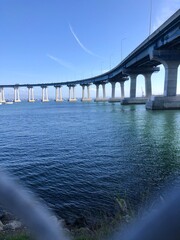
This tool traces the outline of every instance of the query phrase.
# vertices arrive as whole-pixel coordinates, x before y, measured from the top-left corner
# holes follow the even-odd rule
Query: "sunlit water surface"
[[[44,103],[24,103],[0,106],[1,115],[0,122],[1,143],[0,148],[0,166],[6,168],[39,196],[61,217],[71,224],[79,217],[97,217],[104,213],[111,214],[115,209],[115,198],[119,196],[128,199],[132,204],[136,205],[144,195],[157,192],[163,189],[165,184],[174,181],[179,182],[180,164],[180,111],[146,111],[144,105],[130,106],[123,106],[119,104],[101,103],[70,103],[66,102],[58,104],[54,102]]]

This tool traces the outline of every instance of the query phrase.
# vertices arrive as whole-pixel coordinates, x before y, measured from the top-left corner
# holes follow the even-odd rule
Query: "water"
[[[102,214],[111,214],[115,209],[115,197],[120,196],[126,197],[132,204],[137,204],[144,194],[155,192],[163,188],[165,183],[174,180],[179,181],[180,163],[180,140],[179,136],[180,130],[180,111],[146,111],[144,105],[130,106],[123,106],[119,104],[101,103],[62,103],[58,104],[54,102],[44,103],[23,103],[0,106],[1,115],[0,126],[1,137],[0,154],[0,166],[6,168],[39,196],[60,216],[71,224],[79,217],[83,216],[96,218]]]

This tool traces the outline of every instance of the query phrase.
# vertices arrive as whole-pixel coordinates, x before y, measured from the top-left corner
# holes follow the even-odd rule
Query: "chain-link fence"
[[[16,216],[21,219],[34,235],[36,240],[68,240],[70,236],[66,236],[65,232],[61,224],[51,213],[45,206],[37,201],[33,194],[24,189],[24,188],[13,179],[3,172],[0,172],[0,202],[7,210],[11,212]],[[122,232],[118,232],[110,239],[117,240],[180,240],[180,192],[177,187],[175,191],[168,194],[169,196],[167,200],[163,203],[151,211],[149,215],[137,221]]]

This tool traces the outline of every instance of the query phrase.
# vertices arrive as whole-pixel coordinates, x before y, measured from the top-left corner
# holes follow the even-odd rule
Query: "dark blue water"
[[[116,196],[126,197],[130,202],[137,204],[146,192],[152,193],[164,187],[165,183],[174,180],[178,181],[180,170],[180,111],[146,111],[144,105],[134,106],[122,106],[118,104],[102,103],[64,103],[58,104],[54,102],[44,103],[24,103],[0,106],[0,131],[1,135],[0,154],[0,166],[5,167],[14,175],[18,177],[22,182],[36,193],[58,214],[70,223],[80,216],[97,216],[105,213],[109,214],[114,211],[114,200]]]

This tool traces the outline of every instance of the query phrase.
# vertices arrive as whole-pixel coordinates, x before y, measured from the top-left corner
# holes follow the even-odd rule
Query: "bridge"
[[[120,63],[115,67],[106,73],[86,79],[64,82],[30,84],[0,85],[0,103],[6,103],[5,97],[4,88],[14,88],[14,102],[20,102],[20,87],[28,87],[28,102],[35,102],[34,93],[34,87],[42,87],[42,102],[49,102],[48,93],[48,86],[54,86],[56,90],[55,101],[59,102],[63,102],[62,91],[62,87],[66,85],[69,89],[69,102],[76,102],[75,89],[76,85],[80,85],[82,88],[82,101],[91,101],[90,92],[90,85],[94,84],[96,87],[96,96],[95,101],[105,101],[114,102],[121,101],[121,104],[127,104],[146,103],[146,109],[180,109],[180,96],[177,96],[176,92],[177,88],[177,74],[180,61],[180,9],[176,12],[154,32],[146,39]],[[151,76],[155,72],[159,71],[158,65],[163,64],[165,69],[164,88],[164,94],[161,96],[152,96]],[[145,98],[136,98],[136,82],[138,74],[142,74],[145,78]],[[130,97],[126,98],[124,95],[124,82],[130,79]],[[111,82],[112,90],[111,99],[106,99],[106,84]],[[115,96],[116,84],[120,82],[121,90],[121,97],[119,98]],[[103,97],[99,98],[99,87],[101,84],[103,91]],[[85,87],[87,91],[86,98],[85,95]]]

